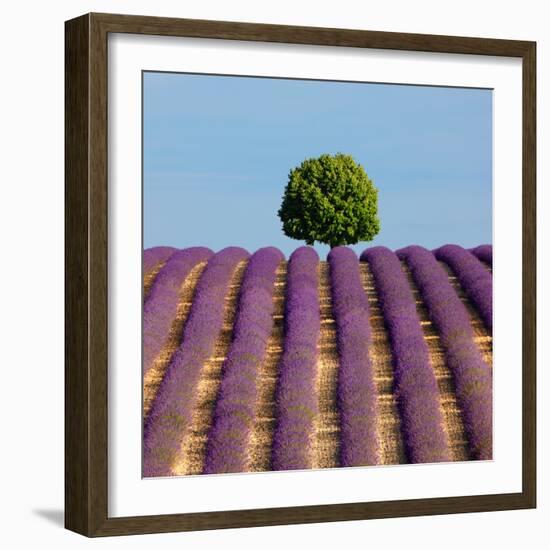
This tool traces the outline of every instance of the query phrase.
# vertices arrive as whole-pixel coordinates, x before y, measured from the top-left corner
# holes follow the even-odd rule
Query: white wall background
[[[0,541],[8,548],[39,546],[50,548],[148,548],[151,544],[169,548],[210,548],[216,545],[245,548],[295,548],[305,545],[321,549],[344,545],[393,548],[456,549],[491,547],[502,549],[544,548],[548,539],[546,519],[550,510],[550,486],[543,467],[539,468],[539,510],[370,521],[118,538],[92,541],[62,530],[63,480],[63,79],[64,20],[91,11],[349,28],[536,40],[538,44],[539,316],[539,465],[549,460],[547,432],[544,440],[542,426],[547,425],[549,411],[542,398],[550,389],[543,365],[548,358],[548,346],[542,343],[550,308],[542,283],[550,253],[542,254],[548,230],[545,214],[550,215],[549,194],[542,186],[549,167],[543,152],[550,147],[550,100],[548,51],[550,44],[544,1],[526,0],[520,2],[465,0],[450,3],[432,0],[368,2],[341,0],[334,2],[282,0],[261,3],[247,0],[186,2],[102,0],[47,3],[23,0],[2,7],[0,110],[2,174],[0,209],[2,267],[0,288],[2,385],[0,391],[2,410],[0,468],[1,518]]]

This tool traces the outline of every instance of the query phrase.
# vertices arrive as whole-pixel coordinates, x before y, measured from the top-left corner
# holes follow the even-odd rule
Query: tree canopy
[[[327,244],[332,247],[372,240],[381,229],[377,211],[378,191],[362,166],[349,155],[339,153],[335,155],[324,154],[319,157],[305,160],[297,167],[291,170],[278,214],[283,224],[283,232],[291,238],[303,240],[311,246],[316,241]]]

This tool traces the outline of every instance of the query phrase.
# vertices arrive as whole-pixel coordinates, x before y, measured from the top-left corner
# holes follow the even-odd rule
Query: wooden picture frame
[[[65,33],[66,122],[65,199],[66,272],[65,287],[66,319],[65,391],[65,528],[88,536],[101,536],[291,524],[534,508],[536,504],[536,177],[536,43],[522,41],[228,22],[103,14],[88,14],[66,22]],[[514,57],[522,61],[523,115],[522,155],[523,233],[523,324],[522,405],[523,409],[522,474],[522,491],[518,493],[339,504],[131,517],[108,517],[108,511],[107,302],[108,298],[107,129],[107,38],[109,33],[121,33],[334,46]]]

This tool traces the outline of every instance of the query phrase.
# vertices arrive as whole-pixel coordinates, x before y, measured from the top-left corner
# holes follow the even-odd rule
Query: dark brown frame
[[[100,536],[290,524],[533,508],[536,504],[536,210],[536,42],[320,28],[104,14],[88,14],[66,22],[65,31],[66,124],[65,197],[66,272],[65,432],[65,527],[87,536]],[[523,203],[523,361],[522,367],[523,427],[522,455],[523,461],[523,485],[520,493],[277,508],[113,518],[107,514],[107,291],[107,33],[122,33],[372,48],[515,57],[523,59],[523,164],[522,181]]]

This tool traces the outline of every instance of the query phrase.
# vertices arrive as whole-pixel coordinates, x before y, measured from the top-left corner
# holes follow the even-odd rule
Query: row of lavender
[[[173,356],[144,427],[144,476],[168,475],[190,422],[200,369],[211,354],[223,321],[224,296],[237,263],[249,257],[244,249],[228,248],[215,255],[207,249],[197,248],[179,251],[152,250],[148,266],[166,260],[144,305],[144,372],[150,367],[177,307],[178,285],[198,262],[209,261],[199,283],[178,351]],[[276,269],[283,256],[277,249],[261,249],[251,257],[242,284],[232,343],[223,367],[223,376],[207,445],[205,473],[245,471],[248,441],[254,424],[258,366],[265,356],[267,340],[272,330],[273,295]],[[443,429],[438,390],[412,294],[397,255],[383,247],[367,249],[360,258],[370,263],[392,347],[398,403],[402,417],[407,454],[410,462],[431,462],[449,460],[447,437]],[[285,339],[276,392],[276,423],[272,451],[272,469],[288,470],[311,467],[310,445],[318,406],[315,388],[320,320],[317,270],[319,259],[313,248],[301,247],[290,256],[285,307]],[[341,428],[340,463],[343,467],[378,463],[377,420],[377,393],[368,351],[371,342],[368,299],[361,284],[358,259],[352,250],[340,246],[329,253],[333,306],[340,366],[337,384],[337,399]],[[475,346],[467,312],[433,254],[416,246],[397,252],[408,264],[434,322],[441,333],[448,363],[456,379],[457,392],[474,458],[491,457],[491,373]],[[480,247],[469,252],[449,245],[434,253],[450,264],[487,323],[487,303],[491,303],[492,289],[472,265],[490,275],[476,258]]]
[[[337,400],[341,427],[340,450],[340,464],[345,467],[378,463],[378,446],[376,424],[377,412],[377,391],[369,351],[372,342],[370,326],[369,301],[362,285],[357,257],[352,250],[344,247],[337,247],[329,253],[328,260],[330,265],[333,312],[337,330],[337,347],[340,361],[337,385]]]
[[[468,311],[449,282],[447,274],[432,253],[419,246],[411,246],[396,252],[398,256],[406,261],[419,288],[431,319],[438,330],[445,352],[446,362],[453,375],[458,402],[462,410],[462,415],[472,454],[474,458],[485,460],[492,458],[492,372],[490,367],[486,364],[478,347],[475,342]],[[435,254],[439,257],[451,257],[455,251],[451,249]],[[490,301],[492,297],[492,285],[483,288]],[[470,294],[469,286],[465,286],[466,293]],[[475,278],[465,279],[471,283]]]
[[[402,422],[405,447],[410,463],[449,461],[448,439],[443,427],[443,420],[440,408],[440,398],[438,385],[430,361],[429,351],[424,336],[414,297],[398,257],[385,247],[374,247],[364,251],[360,259],[368,261],[373,274],[379,300],[390,342],[393,357],[395,385],[394,392],[396,396]]]
[[[144,426],[143,445],[143,476],[148,477],[156,477],[169,475],[180,450],[182,438],[189,428],[196,400],[197,387],[202,367],[212,354],[219,334],[223,326],[225,297],[233,274],[239,262],[248,259],[249,255],[245,250],[235,247],[229,247],[212,256],[197,285],[191,309],[183,330],[181,344],[172,357]],[[156,282],[144,306],[144,311],[148,312],[150,300],[155,300]],[[174,254],[160,272],[159,277],[167,270],[171,271]],[[193,256],[195,263],[210,252],[201,248],[199,256]],[[162,288],[168,296],[173,289],[170,284],[162,284]],[[144,341],[144,357],[148,357],[145,350],[146,341]],[[186,249],[195,254],[197,249]],[[163,283],[162,277],[158,282]]]
[[[311,467],[310,440],[318,410],[318,403],[315,390],[318,350],[318,341],[320,330],[320,315],[318,281],[318,256],[314,249],[309,247],[301,247],[294,251],[289,260],[287,276],[287,290],[285,302],[284,331],[284,347],[279,369],[278,383],[275,397],[276,407],[276,422],[272,450],[272,469],[277,470],[304,469]]]
[[[272,321],[274,308],[273,299],[277,268],[284,256],[278,249],[269,247],[258,250],[251,258],[247,266],[240,290],[239,301],[233,333],[233,340],[223,365],[223,375],[207,444],[204,473],[242,472],[246,469],[248,440],[253,427],[256,414],[255,406],[257,395],[257,374],[260,364],[265,356],[267,345],[272,329]]]

